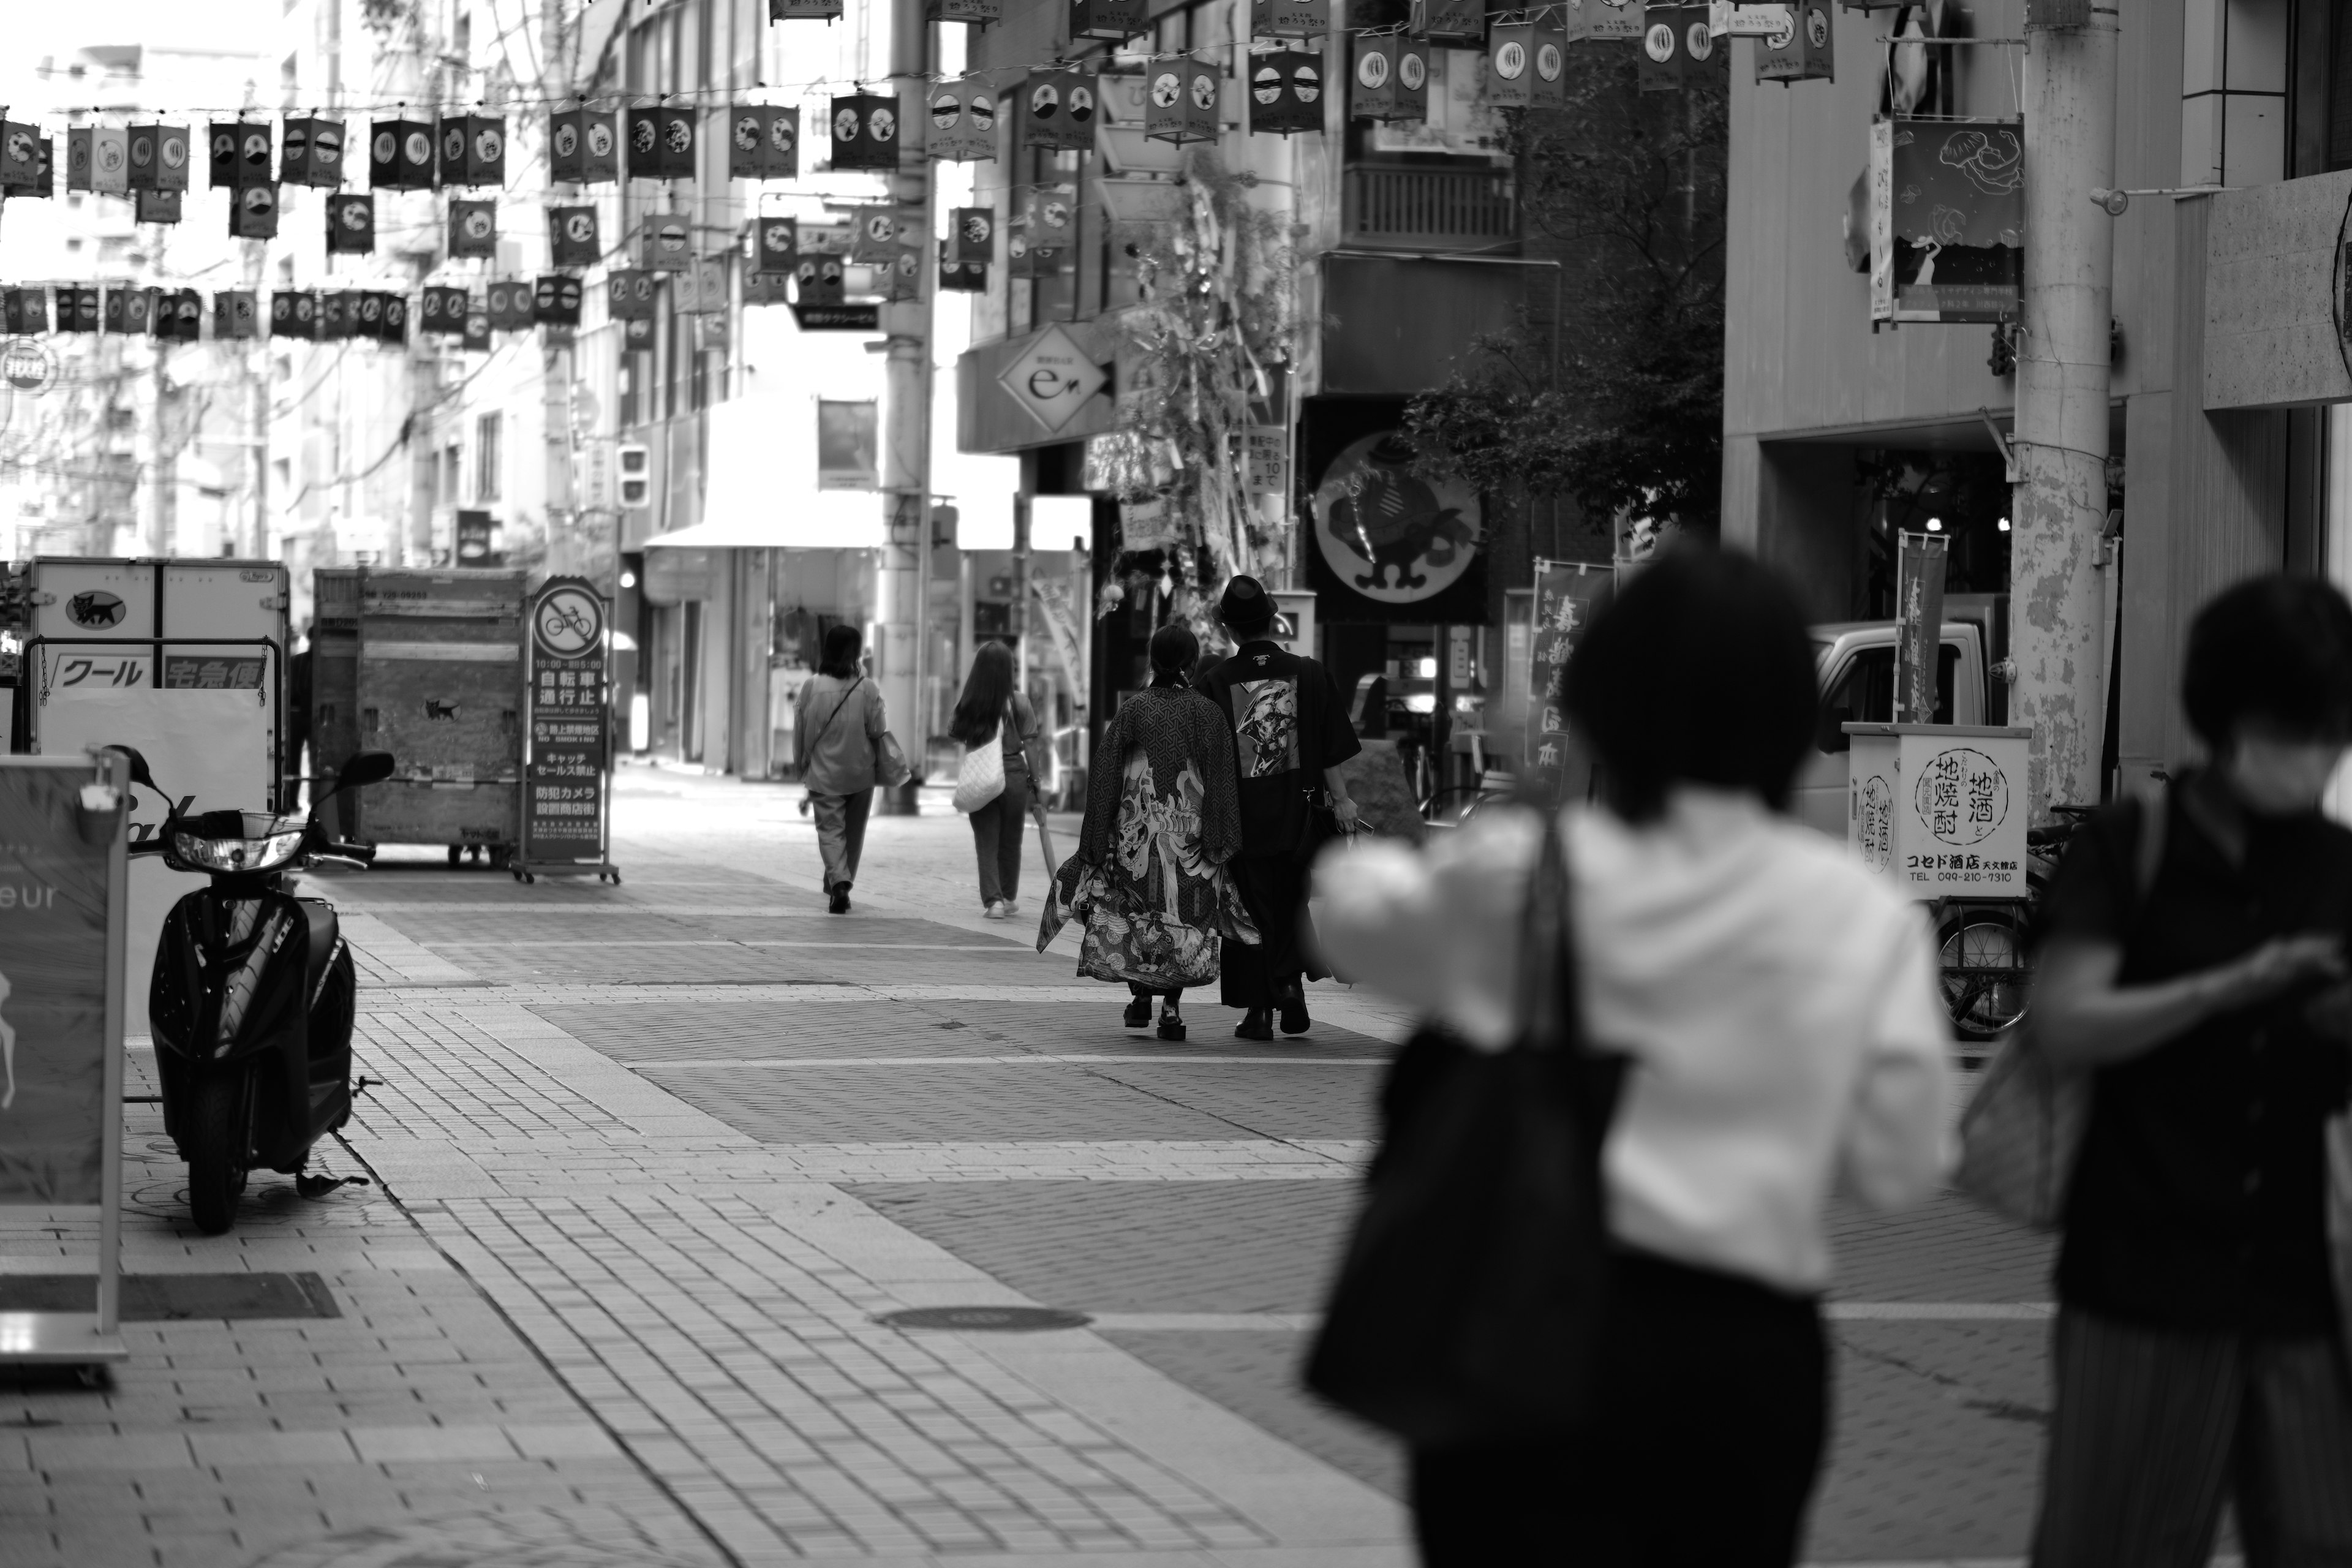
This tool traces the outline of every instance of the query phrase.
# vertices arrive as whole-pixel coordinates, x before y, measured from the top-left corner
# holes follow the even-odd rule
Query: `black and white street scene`
[[[2352,0],[99,0],[0,5],[0,1568],[2352,1568]]]

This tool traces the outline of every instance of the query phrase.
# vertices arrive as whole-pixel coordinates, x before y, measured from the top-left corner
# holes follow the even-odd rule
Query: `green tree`
[[[1713,531],[1719,508],[1723,357],[1726,131],[1729,79],[1719,61],[1694,68],[1674,91],[1641,91],[1637,73],[1640,46],[1592,42],[1570,48],[1567,103],[1559,109],[1505,111],[1516,156],[1525,253],[1562,261],[1564,306],[1557,334],[1531,318],[1512,332],[1481,338],[1448,384],[1413,400],[1407,417],[1432,468],[1458,473],[1497,497],[1568,497],[1601,530],[1620,513]]]

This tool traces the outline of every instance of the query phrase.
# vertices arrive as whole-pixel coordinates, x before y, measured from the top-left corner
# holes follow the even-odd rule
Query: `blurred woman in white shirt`
[[[1602,1384],[1586,1426],[1551,1439],[1415,1453],[1412,1495],[1425,1563],[1463,1563],[1786,1564],[1793,1561],[1827,1433],[1828,1358],[1817,1300],[1832,1276],[1822,1209],[1836,1181],[1881,1208],[1918,1203],[1937,1191],[1948,1164],[1948,1038],[1925,921],[1893,886],[1785,814],[1797,765],[1811,742],[1818,706],[1811,646],[1795,598],[1774,574],[1744,555],[1685,548],[1650,564],[1595,620],[1567,667],[1565,704],[1578,741],[1594,754],[1601,805],[1564,816],[1585,1027],[1593,1048],[1625,1054],[1630,1065],[1601,1160],[1617,1266],[1601,1342]],[[1501,1048],[1512,1034],[1518,924],[1542,825],[1523,812],[1483,816],[1418,854],[1389,843],[1333,854],[1318,869],[1316,925],[1334,963],[1482,1048]]]

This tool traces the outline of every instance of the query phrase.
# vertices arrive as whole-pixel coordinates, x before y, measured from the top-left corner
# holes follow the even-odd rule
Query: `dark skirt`
[[[1612,1304],[1605,1321],[1595,1419],[1585,1433],[1556,1439],[1419,1450],[1412,1456],[1411,1497],[1423,1563],[1432,1568],[1575,1564],[1579,1568],[1782,1568],[1794,1563],[1827,1435],[1828,1354],[1817,1303],[1733,1276],[1631,1252],[1621,1254]]]

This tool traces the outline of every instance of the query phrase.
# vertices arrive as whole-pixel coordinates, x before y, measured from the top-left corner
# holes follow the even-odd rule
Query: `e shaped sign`
[[[1049,433],[1062,430],[1084,405],[1108,384],[1108,375],[1058,323],[1040,333],[1000,374],[999,382]]]

